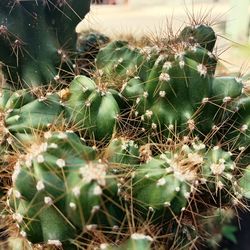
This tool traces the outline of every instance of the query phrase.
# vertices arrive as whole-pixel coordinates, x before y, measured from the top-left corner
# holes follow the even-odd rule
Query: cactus
[[[179,36],[179,38],[182,42],[184,39],[184,41],[192,43],[197,43],[201,45],[204,48],[211,52],[213,51],[216,41],[216,35],[214,31],[210,26],[202,24],[198,24],[200,25],[194,25],[185,27],[180,33]]]
[[[89,10],[90,4],[90,0],[80,1],[75,0],[51,1],[38,1],[34,0],[30,1],[3,0],[0,4],[0,40],[1,46],[0,61],[3,61],[5,74],[10,83],[30,85],[35,85],[48,84],[60,77],[61,73],[65,73],[65,71],[72,71],[73,67],[76,49],[76,41],[77,37],[75,32],[75,28],[78,23],[85,15]]]
[[[250,166],[247,166],[243,173],[243,175],[240,179],[240,186],[242,189],[244,197],[250,199],[250,183],[249,185],[250,181]]]
[[[143,60],[143,58],[138,49],[132,50],[134,49],[129,48],[128,43],[124,41],[114,41],[105,47],[101,49],[97,55],[96,59],[96,63],[97,67],[101,72],[108,80],[115,81],[115,78],[118,78],[120,80],[125,80],[132,75],[136,74]]]
[[[110,89],[103,83],[97,84],[92,80],[84,76],[77,76],[71,83],[69,87],[69,97],[65,103],[68,118],[69,122],[73,124],[80,130],[86,130],[87,135],[91,138],[97,140],[102,140],[106,138],[110,138],[115,130],[120,112],[120,109],[116,99],[120,98],[115,90]]]
[[[103,244],[103,248],[109,250],[124,250],[128,249],[135,250],[149,250],[151,249],[150,246],[153,240],[150,236],[139,233],[135,233],[131,235],[130,239],[129,239],[124,243],[120,246],[116,247],[110,246]]]
[[[232,225],[232,221],[234,217],[234,212],[230,209],[215,209],[215,211],[212,211],[211,215],[205,216],[202,220],[204,227],[204,234],[206,234],[207,235],[203,237],[212,237],[208,241],[209,247],[213,249],[216,249],[221,241],[223,237],[228,240],[232,243],[236,244],[236,238],[235,233],[237,230],[236,226]]]
[[[139,164],[140,162],[140,158],[139,160],[140,155],[139,148],[138,144],[132,140],[121,137],[115,137],[110,141],[109,145],[105,148],[103,158],[107,160],[108,162],[116,164],[127,165],[127,166]]]
[[[106,44],[111,40],[105,35],[96,31],[86,31],[84,32],[83,32],[79,35],[77,43],[78,50],[82,53],[95,54],[97,54],[101,46],[102,46]]]
[[[148,159],[147,163],[143,164],[136,168],[133,174],[133,181],[132,190],[135,201],[138,205],[139,214],[146,219],[150,210],[153,214],[154,220],[170,219],[175,214],[179,214],[187,208],[189,198],[195,194],[197,190],[202,190],[203,194],[212,195],[215,200],[218,192],[228,192],[233,195],[238,196],[240,190],[237,186],[231,184],[236,181],[232,175],[236,164],[232,161],[230,152],[226,152],[217,147],[206,149],[206,146],[200,142],[193,141],[175,145],[171,148],[158,156]],[[230,200],[232,197],[226,197]]]
[[[216,129],[222,126],[224,120],[229,120],[228,116],[233,112],[231,104],[240,97],[243,90],[243,84],[240,78],[234,77],[215,77],[214,74],[217,61],[216,56],[201,46],[202,43],[195,43],[179,40],[182,36],[180,35],[176,42],[172,40],[169,46],[164,46],[166,42],[157,47],[145,47],[140,50],[129,46],[126,42],[118,41],[113,42],[104,48],[98,53],[96,62],[98,73],[103,81],[115,82],[115,87],[129,102],[132,107],[130,115],[128,119],[138,120],[143,130],[149,130],[156,134],[161,134],[166,137],[170,137],[174,134],[188,135],[190,133],[196,134],[203,137],[209,134],[213,134]],[[225,108],[232,111],[225,112]]]
[[[23,89],[15,91],[8,89],[1,89],[0,106],[0,117],[1,121],[0,140],[1,145],[6,139],[10,145],[12,143],[13,139],[20,140],[20,142],[25,141],[25,136],[29,140],[27,136],[32,134],[35,130],[43,130],[47,128],[58,120],[61,112],[62,112],[62,107],[60,103],[60,99],[58,94],[49,92],[45,93],[46,94],[41,93],[35,94],[29,89]]]
[[[249,178],[249,138],[249,98],[244,91],[244,83],[240,79],[233,77],[214,76],[218,58],[212,53],[216,37],[211,27],[200,25],[185,28],[179,35],[169,40],[161,39],[153,46],[137,48],[124,41],[114,41],[99,50],[96,59],[96,71],[92,72],[93,78],[81,75],[76,76],[69,86],[57,92],[35,95],[32,89],[23,89],[15,91],[3,88],[0,100],[1,150],[5,151],[4,161],[0,162],[0,182],[6,186],[6,180],[1,177],[6,169],[12,176],[12,181],[7,181],[12,187],[2,199],[11,220],[20,227],[19,234],[33,244],[50,245],[65,249],[135,249],[181,249],[198,248],[204,244],[214,249],[220,239],[227,221],[222,221],[228,207],[244,206],[244,197],[249,198],[248,182]],[[15,140],[8,146],[9,135],[22,143],[23,147]],[[219,220],[218,233],[211,225]],[[58,25],[56,12],[52,31]],[[50,16],[46,16],[46,25],[50,20]],[[208,239],[215,235],[214,242]],[[60,32],[58,40],[63,39]]]
[[[82,33],[78,36],[77,45],[77,49],[79,52],[79,56],[77,61],[78,67],[82,68],[84,69],[84,73],[85,75],[90,76],[95,64],[95,59],[101,47],[102,47],[107,44],[110,40],[107,36],[103,34],[96,31],[90,30],[88,31],[80,32]]]
[[[227,140],[232,142],[232,147],[240,150],[241,151],[245,151],[246,154],[249,150],[250,142],[250,112],[249,114],[250,106],[250,97],[245,95],[244,95],[234,104],[232,108],[234,112],[232,113],[234,114],[230,116],[230,122],[231,126],[227,132]]]
[[[13,212],[13,217],[20,225],[21,234],[33,243],[41,242],[66,246],[70,245],[69,242],[76,244],[75,237],[83,230],[84,234],[94,227],[109,229],[120,225],[123,220],[125,224],[129,223],[129,218],[125,213],[124,202],[133,202],[133,214],[137,223],[150,218],[149,222],[159,226],[182,214],[192,204],[192,200],[199,204],[199,193],[202,189],[203,196],[211,195],[216,200],[217,193],[229,192],[234,196],[238,196],[238,190],[232,175],[235,166],[231,158],[231,154],[218,148],[206,149],[204,144],[198,141],[186,141],[177,145],[160,145],[164,148],[169,148],[158,156],[145,158],[146,149],[138,148],[132,140],[118,139],[113,139],[107,147],[99,160],[94,149],[84,145],[73,132],[46,132],[44,135],[45,139],[40,139],[28,149],[26,155],[21,155],[16,163],[12,177],[14,185],[9,195],[9,203]],[[149,246],[145,238],[142,242],[130,240],[123,246],[139,247],[145,244]],[[49,218],[53,218],[54,222],[50,224]],[[139,159],[147,162],[141,164]],[[230,195],[227,204],[232,199]],[[148,217],[149,212],[153,214]]]
[[[203,134],[202,128],[198,125],[202,122],[207,119],[204,107],[208,98],[213,97],[212,88],[216,63],[217,59],[212,53],[199,45],[200,44],[180,43],[179,47],[172,41],[173,45],[156,47],[145,47],[140,50],[136,48],[131,48],[126,42],[116,41],[104,48],[98,53],[96,62],[97,68],[103,75],[103,79],[107,79],[116,83],[116,87],[121,93],[133,106],[134,116],[142,119],[142,126],[147,129],[153,128],[153,130],[163,132],[164,135],[168,137],[172,126],[176,132],[191,131],[195,129]],[[201,107],[198,115],[197,113],[198,107]]]
[[[95,150],[90,147],[84,145],[81,141],[74,133],[68,132],[45,132],[44,139],[37,144],[33,144],[26,155],[20,157],[15,166],[15,170],[12,176],[13,182],[13,188],[9,194],[10,198],[9,203],[13,212],[13,219],[20,225],[21,235],[25,236],[33,243],[38,243],[42,242],[50,244],[65,245],[73,242],[77,232],[81,233],[82,230],[88,230],[92,224],[103,223],[117,223],[121,218],[119,212],[119,208],[115,209],[115,201],[104,200],[106,196],[113,197],[117,191],[117,187],[115,179],[108,175],[108,165],[97,160]],[[105,209],[113,205],[114,214],[105,215]]]
[[[234,212],[230,209],[216,208],[212,208],[208,210],[195,215],[187,214],[183,215],[183,220],[179,223],[175,223],[173,231],[177,235],[171,247],[175,249],[175,248],[184,249],[191,249],[194,245],[198,249],[202,248],[207,249],[220,249],[220,243],[223,238],[228,240],[232,243],[235,243],[235,235],[236,227],[231,225],[234,217]]]

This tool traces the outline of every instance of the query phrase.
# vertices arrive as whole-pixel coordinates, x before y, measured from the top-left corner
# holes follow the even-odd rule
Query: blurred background
[[[175,33],[186,24],[190,24],[190,19],[199,20],[204,18],[205,22],[212,24],[218,35],[217,49],[217,53],[221,59],[221,64],[220,71],[227,70],[231,73],[241,72],[247,74],[250,63],[250,31],[249,27],[250,11],[250,0],[93,0],[91,11],[85,19],[78,25],[78,32],[91,28],[97,30],[114,38],[128,34],[138,37],[145,35],[152,37],[159,36],[164,36],[171,26]]]

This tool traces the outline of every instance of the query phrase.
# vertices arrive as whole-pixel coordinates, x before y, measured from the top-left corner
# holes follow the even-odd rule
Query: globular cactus
[[[13,188],[9,192],[9,205],[13,212],[13,219],[19,224],[21,234],[33,243],[45,243],[49,244],[62,245],[66,246],[74,243],[75,237],[82,232],[88,231],[91,226],[96,225],[100,226],[104,225],[112,227],[122,220],[122,215],[119,211],[119,199],[115,202],[117,191],[116,181],[113,174],[108,172],[108,165],[97,159],[96,152],[93,148],[84,145],[78,136],[71,132],[46,132],[37,144],[35,143],[29,148],[27,154],[19,157],[19,159],[16,163],[14,172],[12,176],[13,184]],[[108,210],[106,209],[113,209],[113,214]]]
[[[188,249],[208,245],[211,249],[215,248],[223,233],[224,222],[221,213],[229,207],[244,206],[244,197],[249,198],[249,157],[247,153],[249,149],[249,98],[244,91],[244,82],[236,77],[215,76],[215,70],[218,58],[212,53],[216,37],[213,30],[205,25],[194,25],[184,29],[179,35],[168,40],[160,39],[154,46],[134,47],[123,41],[115,41],[100,49],[96,58],[96,72],[92,71],[93,79],[86,76],[76,76],[68,88],[55,92],[37,96],[26,90],[12,91],[5,89],[0,99],[1,117],[2,148],[6,151],[6,160],[1,163],[0,176],[6,168],[12,174],[12,189],[2,198],[13,222],[18,224],[20,234],[34,244],[55,245],[64,249],[75,249],[79,248],[120,250],[125,249]],[[20,148],[15,140],[10,147],[6,142],[9,134],[21,142],[30,141]],[[211,227],[215,221],[219,223],[218,232]],[[209,240],[214,235],[215,241]],[[1,182],[6,183],[2,177]]]
[[[249,114],[250,106],[250,97],[246,95],[243,95],[242,97],[233,104],[232,110],[233,110],[232,114],[229,119],[231,125],[230,128],[228,128],[226,140],[231,141],[232,148],[242,151],[245,151],[245,153],[249,152],[250,140],[250,112]]]
[[[84,70],[84,74],[88,76],[90,76],[94,68],[96,56],[99,52],[100,48],[107,44],[110,40],[109,37],[99,32],[92,30],[87,30],[89,31],[84,31],[79,34],[77,41],[77,51],[79,52],[79,56],[77,60],[78,69],[79,68],[80,68]]]
[[[218,147],[207,149],[203,143],[198,141],[187,141],[178,145],[174,145],[156,157],[149,158],[147,163],[143,164],[135,168],[133,175],[132,194],[133,192],[134,203],[138,205],[139,216],[147,218],[149,212],[153,213],[151,219],[162,221],[164,217],[167,219],[172,218],[173,214],[179,214],[187,208],[185,207],[190,205],[189,197],[193,197],[200,191],[204,197],[208,196],[212,196],[216,199],[217,194],[225,192],[224,198],[231,202],[231,196],[227,192],[236,197],[240,196],[240,188],[232,174],[235,169],[235,164],[231,158],[231,153],[223,150]]]
[[[217,249],[219,245],[223,238],[227,240],[232,244],[232,243],[236,244],[237,242],[236,236],[235,234],[237,230],[237,228],[234,224],[233,226],[232,223],[234,219],[234,211],[231,209],[222,209],[218,208],[209,212],[206,216],[201,216],[201,217],[199,222],[202,228],[201,232],[202,232],[203,236],[206,240],[207,237],[207,243],[209,248],[212,249]]]
[[[205,114],[207,114],[207,119],[213,122],[213,133],[217,136],[215,137],[220,140],[220,144],[225,145],[229,148],[232,153],[239,163],[244,169],[249,163],[249,158],[248,154],[249,148],[249,97],[247,93],[245,93],[245,85],[241,79],[237,77],[218,77],[213,80],[212,89],[213,97],[210,102],[205,109]],[[218,121],[216,123],[213,121]]]
[[[242,193],[245,198],[250,199],[250,165],[248,165],[244,170],[243,174],[239,181],[241,189],[242,189]]]
[[[102,75],[109,81],[117,83],[116,78],[121,81],[127,79],[137,73],[140,66],[143,61],[143,58],[138,49],[131,49],[126,41],[114,41],[105,47],[101,49],[97,55],[96,59],[96,63],[97,67]]]
[[[121,41],[115,41],[104,48],[98,53],[96,62],[97,68],[103,75],[103,79],[110,79],[112,75],[112,80],[117,84],[117,88],[121,93],[133,106],[132,110],[136,119],[140,118],[143,126],[147,129],[151,128],[156,131],[161,131],[166,137],[170,134],[169,130],[173,129],[177,132],[181,132],[186,131],[186,134],[195,129],[201,131],[200,122],[206,119],[206,114],[202,110],[205,103],[212,95],[212,87],[213,77],[217,60],[215,56],[209,51],[197,44],[192,44],[183,42],[177,43],[172,40],[172,45],[164,44],[160,46],[141,48],[143,49],[134,48]],[[197,110],[201,107],[198,114]]]
[[[117,164],[118,167],[122,165],[126,166],[131,167],[131,165],[135,165],[140,163],[140,157],[139,146],[135,141],[131,139],[127,139],[126,137],[121,137],[117,136],[119,137],[112,138],[109,144],[105,149],[103,154],[103,158],[109,162],[115,164]]]
[[[210,26],[203,24],[196,24],[198,25],[193,25],[185,27],[180,33],[178,37],[181,41],[183,41],[191,43],[197,43],[201,45],[204,48],[211,52],[213,51],[216,41],[216,35],[214,31]]]
[[[169,41],[168,45],[164,40],[158,45],[153,47],[133,48],[125,42],[120,41],[116,41],[101,49],[97,56],[96,65],[98,73],[103,81],[106,80],[115,84],[114,86],[126,99],[131,106],[129,120],[137,120],[143,131],[150,131],[155,134],[160,134],[167,138],[174,134],[187,135],[191,133],[203,137],[209,137],[210,134],[216,134],[219,128],[223,127],[228,118],[233,112],[232,104],[241,97],[243,89],[243,84],[240,78],[234,77],[215,77],[215,68],[218,60],[213,53],[202,46],[202,41],[192,42],[186,41],[181,34],[177,40]],[[210,27],[207,27],[210,33],[214,33]],[[215,44],[209,46],[212,49]],[[206,28],[201,25],[201,29]],[[216,140],[216,136],[212,139]]]
[[[210,97],[211,85],[211,76],[208,71],[208,66],[206,62],[209,58],[206,52],[200,48],[191,48],[183,53],[168,56],[163,54],[156,57],[152,56],[153,66],[146,65],[141,67],[141,74],[131,79],[123,85],[122,93],[127,99],[133,102],[135,116],[140,117],[145,128],[161,131],[167,136],[172,128],[178,132],[195,130],[196,124],[199,124],[199,120],[195,121],[197,114],[196,115],[197,108],[201,106],[204,99]],[[201,51],[203,60],[199,61],[198,55]],[[203,119],[199,115],[199,119]]]
[[[195,49],[197,53],[192,53],[191,58],[205,65],[209,66],[207,72],[213,73],[216,65],[216,59],[212,52],[216,41],[216,37],[212,28],[208,26],[200,25],[193,29],[195,29],[197,33],[197,38],[193,41],[189,41],[184,34],[192,35],[185,30],[192,30],[189,26],[184,28],[180,33],[179,37],[174,37],[168,40],[163,39],[156,42],[154,46],[145,46],[140,49],[132,46],[125,41],[114,41],[100,51],[97,56],[96,61],[97,68],[103,72],[107,77],[112,75],[113,81],[116,76],[127,80],[133,76],[141,76],[141,74],[147,75],[145,71],[149,70],[154,64],[154,58],[158,63],[165,58],[162,57],[175,56],[180,49],[191,48],[191,52]],[[212,35],[212,43],[209,47],[209,49],[204,46],[204,41],[210,41],[205,38]],[[206,32],[206,37],[202,34]],[[158,58],[159,54],[163,56]],[[153,56],[153,60],[149,59]],[[144,69],[146,65],[147,69]]]
[[[0,163],[0,208],[1,206],[1,198],[5,196],[10,186],[10,182],[9,182],[11,174],[11,172],[8,167],[9,166],[10,156],[11,152],[10,147],[8,144],[0,144],[0,152],[1,156]],[[0,213],[1,215],[1,210],[3,209],[0,209]]]
[[[112,250],[125,250],[129,249],[134,250],[149,250],[151,249],[150,246],[152,244],[153,238],[148,235],[145,235],[141,233],[133,233],[130,238],[126,241],[120,246],[110,246],[107,244],[105,244],[101,245],[101,249]]]
[[[37,95],[30,90],[32,89],[23,89],[15,91],[8,89],[2,89],[0,92],[1,93],[0,100],[0,121],[1,125],[0,132],[0,142],[3,143],[7,140],[10,145],[15,138],[16,141],[29,140],[27,135],[31,135],[36,130],[43,130],[47,128],[58,120],[61,113],[63,109],[60,103],[60,98],[58,94],[54,93],[48,92],[44,94],[40,93]]]
[[[67,113],[68,121],[76,126],[78,130],[86,131],[87,136],[93,139],[98,140],[102,140],[106,138],[110,138],[113,132],[115,132],[120,112],[119,104],[118,103],[120,98],[118,92],[105,86],[105,83],[96,84],[93,80],[84,76],[77,76],[71,83],[69,87],[69,96],[65,102],[65,105]]]
[[[200,125],[206,133],[215,135],[223,127],[225,127],[225,123],[229,123],[229,118],[234,112],[232,106],[241,96],[243,89],[243,83],[240,78],[236,77],[231,77],[225,76],[227,77],[214,77],[211,84],[211,94],[210,98],[207,98],[203,100],[202,110],[201,111],[202,115],[202,119]]]
[[[106,44],[110,41],[109,37],[108,37],[105,35],[96,31],[85,31],[80,34],[78,38],[77,45],[78,51],[79,51],[84,54],[86,53],[90,55],[93,55],[93,59],[98,52],[101,47]]]
[[[207,211],[200,211],[194,215],[195,214],[189,213],[183,214],[182,220],[175,222],[172,231],[175,238],[171,245],[171,248],[176,249],[189,249],[195,247],[198,249],[220,249],[220,243],[223,238],[231,242],[232,243],[236,243],[236,238],[235,233],[237,229],[232,225],[233,219],[235,215],[233,210],[229,208],[212,208],[205,210]],[[162,249],[165,249],[163,245]]]
[[[77,37],[75,31],[76,26],[89,10],[90,6],[90,0],[80,1],[75,0],[51,1],[44,0],[40,1],[33,0],[29,1],[3,0],[0,4],[0,39],[1,47],[0,60],[3,64],[5,74],[9,83],[32,85],[37,85],[48,84],[60,78],[61,70],[65,75],[66,71],[73,71],[73,67],[76,50],[76,41]]]
[[[131,212],[137,224],[144,220],[148,223],[159,227],[179,216],[189,209],[192,203],[199,204],[199,199],[203,200],[210,195],[214,199],[225,190],[230,193],[226,203],[231,203],[231,195],[237,197],[241,194],[231,173],[236,169],[234,163],[231,159],[231,154],[218,148],[206,149],[205,145],[195,139],[175,145],[174,142],[161,145],[162,154],[153,157],[151,153],[146,151],[151,149],[144,145],[139,147],[133,140],[120,137],[113,139],[103,150],[100,155],[96,150],[84,144],[77,135],[72,132],[49,132],[44,132],[44,138],[38,137],[36,143],[26,149],[26,154],[19,156],[12,176],[13,187],[9,193],[9,206],[13,213],[12,217],[19,224],[21,234],[33,243],[44,243],[64,246],[66,250],[77,244],[76,237],[81,233],[85,234],[95,229],[108,231],[105,239],[112,243],[113,228],[119,228],[123,222],[124,231],[129,224],[130,216],[126,214],[125,204],[134,203]],[[137,239],[133,233],[130,240],[116,249],[122,249],[128,247],[139,249],[144,245],[150,249],[151,237]],[[100,243],[104,246],[107,243]]]

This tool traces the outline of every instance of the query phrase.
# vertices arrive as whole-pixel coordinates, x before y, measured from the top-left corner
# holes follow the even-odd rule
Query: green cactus
[[[69,122],[78,128],[78,130],[85,130],[88,136],[93,139],[98,140],[103,140],[106,138],[110,138],[115,131],[120,112],[120,108],[116,100],[120,98],[118,94],[115,90],[107,88],[104,84],[100,83],[98,86],[93,80],[84,76],[77,76],[71,83],[69,87],[69,97],[65,104],[66,109]]]
[[[210,26],[202,24],[198,24],[200,25],[194,25],[185,27],[180,33],[179,35],[179,39],[182,41],[193,43],[197,43],[204,48],[211,52],[213,51],[216,41],[216,35],[214,31]]]
[[[200,122],[200,126],[205,133],[215,134],[223,127],[225,127],[225,124],[229,122],[229,117],[232,116],[233,111],[232,104],[240,98],[243,90],[243,84],[241,80],[235,77],[214,77],[211,84],[211,94],[210,98],[204,100],[201,112],[202,119]]]
[[[114,82],[116,78],[120,80],[125,80],[137,73],[138,69],[139,69],[142,62],[143,62],[143,58],[138,49],[134,49],[130,48],[127,42],[123,41],[114,41],[109,44],[105,47],[101,49],[97,55],[96,60],[97,69],[99,69],[101,75],[105,74],[104,75],[107,79]]]
[[[250,107],[250,96],[243,95],[232,107],[233,111],[233,115],[230,116],[230,120],[229,120],[231,125],[227,132],[226,136],[226,140],[231,141],[232,148],[235,149],[242,151],[245,151],[245,153],[249,152],[250,140],[250,111],[249,113]]]
[[[78,51],[79,51],[84,54],[93,55],[93,59],[98,52],[101,47],[102,46],[106,44],[110,41],[109,37],[108,37],[105,35],[96,31],[85,31],[80,34],[78,38],[77,45]]]
[[[203,33],[209,33],[214,34],[213,28],[201,25],[197,28],[197,39],[193,42],[189,42],[184,34],[189,33],[185,30],[190,30],[190,27],[186,27],[180,34],[179,37],[180,41],[172,40],[163,40],[159,42],[161,44],[153,47],[146,46],[141,49],[135,48],[131,46],[125,41],[115,41],[109,44],[98,53],[96,60],[97,69],[101,70],[105,77],[112,78],[113,81],[116,78],[128,80],[133,76],[140,76],[144,82],[151,72],[149,72],[157,60],[157,64],[167,58],[168,54],[170,58],[178,54],[178,46],[183,48],[183,52],[186,51],[186,56],[207,67],[206,69],[208,73],[213,73],[216,65],[216,58],[211,52],[216,41],[215,34],[213,38],[213,45],[209,45],[207,49],[204,45],[204,41],[202,41]],[[191,48],[190,53],[184,49],[189,47]],[[196,50],[194,54],[192,50]],[[154,59],[150,60],[151,56]],[[151,78],[154,76],[151,73]],[[158,58],[160,54],[162,56]],[[169,60],[173,62],[173,59]]]
[[[221,208],[211,208],[204,211],[200,212],[195,215],[189,214],[184,215],[184,219],[178,223],[174,223],[173,231],[176,235],[176,237],[171,245],[172,248],[189,249],[195,246],[198,249],[202,248],[207,249],[220,249],[220,243],[223,238],[228,240],[232,243],[235,243],[236,237],[235,239],[236,226],[231,225],[234,217],[234,212],[229,208],[225,209]]]
[[[244,169],[243,175],[240,179],[239,184],[240,182],[240,188],[241,186],[243,196],[248,199],[250,199],[250,165],[248,165],[245,170]]]
[[[178,214],[186,208],[189,198],[194,195],[197,189],[203,190],[208,195],[213,195],[215,200],[219,189],[220,193],[224,190],[238,196],[240,191],[238,187],[231,184],[236,181],[232,174],[235,169],[235,165],[231,158],[231,153],[216,147],[209,149],[201,142],[192,142],[190,147],[188,143],[178,145],[156,157],[149,158],[147,163],[143,164],[136,168],[133,174],[133,181],[132,190],[134,199],[138,204],[140,216],[147,218],[150,210],[153,214],[153,218],[160,220],[165,217],[165,220],[172,218],[173,214]]]
[[[185,43],[181,43],[177,45],[172,41],[172,47],[166,43],[160,46],[150,47],[145,47],[141,49],[131,47],[126,42],[116,41],[105,47],[98,53],[96,62],[97,68],[103,79],[107,79],[116,83],[116,88],[133,106],[132,110],[136,119],[140,118],[142,126],[147,129],[152,129],[163,133],[167,137],[173,132],[169,131],[173,129],[176,133],[183,132],[187,134],[191,131],[195,130],[200,134],[210,131],[214,124],[210,124],[210,127],[203,131],[200,123],[207,119],[206,101],[213,97],[212,89],[215,69],[217,61],[216,57],[209,51],[197,44]],[[209,119],[210,123],[214,119]]]
[[[139,146],[133,140],[124,138],[122,137],[118,137],[112,139],[107,147],[105,148],[103,158],[107,160],[111,163],[132,166],[130,165],[135,165],[140,163],[140,158]]]
[[[186,49],[183,53],[167,56],[161,55],[151,57],[153,67],[149,62],[141,67],[141,70],[138,76],[129,80],[124,86],[122,90],[122,94],[133,103],[135,116],[140,117],[142,121],[142,125],[147,129],[152,129],[156,131],[160,131],[168,137],[171,129],[178,133],[183,132],[187,134],[191,131],[203,129],[198,127],[201,120],[206,118],[206,115],[202,115],[202,109],[206,100],[211,97],[213,75],[213,71],[209,70],[210,58],[205,49],[192,47]],[[199,56],[200,52],[202,56]],[[199,114],[197,112],[199,108]]]
[[[237,242],[235,234],[237,230],[237,226],[231,225],[234,217],[234,212],[230,209],[215,209],[215,210],[211,212],[208,216],[204,216],[201,220],[201,223],[204,228],[203,231],[205,235],[204,237],[209,237],[208,244],[211,249],[218,249],[220,243],[223,237],[228,240],[232,243],[236,244]]]
[[[61,74],[60,68],[64,67],[63,71],[72,71],[73,67],[76,49],[76,41],[77,37],[75,31],[76,26],[89,10],[90,4],[90,0],[80,1],[75,0],[51,1],[38,1],[34,0],[30,1],[3,0],[0,4],[0,39],[1,47],[0,60],[3,64],[5,73],[9,83],[27,85],[35,85],[48,84],[55,80],[58,80]]]
[[[77,75],[68,87],[53,94],[37,95],[26,89],[14,91],[3,89],[0,99],[0,118],[1,148],[4,152],[4,161],[0,162],[0,183],[6,184],[1,175],[7,169],[12,175],[12,189],[8,192],[6,210],[8,210],[13,221],[19,225],[21,235],[33,243],[50,244],[67,249],[85,248],[90,249],[185,249],[207,245],[213,249],[226,231],[232,240],[231,228],[222,229],[226,225],[220,212],[229,207],[244,206],[243,197],[248,198],[249,162],[249,96],[245,93],[243,81],[234,77],[215,77],[216,57],[212,51],[216,38],[212,29],[204,25],[186,27],[178,37],[167,41],[163,39],[151,47],[133,48],[127,42],[119,41],[112,42],[98,52],[96,60],[96,72],[91,72],[93,79],[86,76]],[[7,142],[10,135],[22,142],[29,140],[23,149],[19,147],[15,139],[10,147]],[[52,8],[55,13],[51,35],[59,23],[57,10]],[[51,22],[51,15],[46,16],[46,28]],[[64,35],[59,32],[58,38],[61,43]],[[220,225],[214,230],[212,225],[216,221]],[[45,11],[47,6],[40,5]],[[94,36],[94,43],[99,39]],[[214,240],[208,239],[214,235]]]
[[[227,122],[232,111],[232,104],[241,96],[243,89],[242,81],[238,78],[234,77],[215,77],[214,74],[217,61],[216,57],[211,52],[200,46],[203,42],[198,43],[184,42],[182,35],[180,36],[181,41],[176,42],[171,46],[151,47],[147,47],[140,49],[131,47],[126,42],[118,41],[113,42],[104,48],[98,53],[96,62],[98,71],[103,81],[107,80],[116,84],[114,87],[124,96],[131,106],[128,119],[133,120],[137,120],[143,130],[152,132],[155,134],[160,134],[167,138],[176,135],[187,135],[191,133],[198,135],[204,138],[208,135],[215,134]],[[213,137],[214,144],[216,144],[216,136]],[[212,32],[211,28],[207,28]]]
[[[10,184],[9,181],[11,173],[10,169],[8,167],[10,159],[9,155],[11,154],[9,145],[0,144],[0,153],[1,157],[0,162],[0,211],[3,210],[1,208],[2,204],[1,203],[2,196],[3,198],[6,194],[8,190]],[[0,217],[1,215],[1,211],[0,213]]]
[[[99,52],[100,48],[107,44],[110,40],[107,36],[103,34],[93,30],[88,30],[90,31],[85,31],[80,33],[78,37],[77,44],[77,49],[79,52],[79,56],[77,60],[77,63],[79,67],[84,69],[84,73],[86,76],[90,76],[93,71],[95,63],[96,56]]]
[[[116,179],[109,169],[108,165],[97,159],[96,152],[94,149],[83,144],[80,139],[73,132],[45,132],[45,139],[40,143],[32,145],[27,154],[20,158],[15,166],[15,170],[12,176],[13,184],[13,188],[10,194],[10,198],[9,203],[13,212],[13,218],[20,226],[21,235],[25,236],[33,243],[45,243],[59,245],[73,243],[76,236],[82,232],[87,231],[94,225],[110,227],[119,224],[122,219],[123,214],[118,205],[119,199],[117,196],[117,186]],[[110,197],[108,200],[104,197]]]
[[[1,93],[0,100],[0,120],[1,124],[0,133],[0,142],[3,143],[7,140],[10,145],[13,139],[20,140],[20,142],[31,139],[27,136],[32,134],[36,130],[41,130],[48,129],[49,126],[58,121],[59,117],[62,112],[62,107],[60,103],[60,98],[58,94],[54,93],[48,92],[43,95],[41,93],[37,96],[29,89],[23,89],[14,91],[7,89],[2,89],[0,92]]]
[[[117,247],[111,246],[109,246],[105,244],[103,244],[101,249],[112,250],[125,250],[129,249],[134,250],[149,250],[151,249],[150,245],[152,244],[153,240],[153,238],[147,235],[146,235],[139,233],[133,233],[130,238],[121,245]]]

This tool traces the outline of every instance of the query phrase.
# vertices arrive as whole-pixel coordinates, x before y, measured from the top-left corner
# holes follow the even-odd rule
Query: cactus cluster
[[[234,240],[233,236],[225,233],[231,218],[227,212],[228,208],[245,207],[244,198],[249,198],[249,163],[250,127],[249,96],[244,90],[245,84],[239,77],[215,76],[217,58],[213,51],[216,35],[211,27],[202,24],[185,27],[176,37],[160,39],[153,46],[137,47],[123,41],[113,41],[104,46],[108,40],[95,33],[82,43],[88,52],[97,45],[95,64],[88,75],[77,75],[64,89],[58,87],[48,90],[41,86],[14,90],[2,87],[0,98],[0,149],[3,154],[0,164],[1,201],[2,207],[1,220],[13,222],[11,231],[17,231],[21,238],[28,241],[32,246],[55,247],[65,249],[107,249],[111,250],[172,249],[199,249],[205,245],[215,249],[223,235]],[[62,43],[63,39],[69,37],[73,29],[70,25],[59,30],[59,23],[62,17],[61,7],[65,7],[64,15],[68,14],[66,1],[58,2],[49,1],[33,2],[19,1],[14,6],[14,10],[20,15],[35,8],[39,13],[38,24],[52,32],[58,31],[58,41]],[[40,64],[45,62],[41,58],[52,59],[46,47],[36,63],[31,63],[24,55],[14,71],[25,81],[30,77],[29,83],[50,83],[50,78]],[[51,41],[39,34],[30,50],[29,56],[40,36],[42,44],[52,46]],[[36,77],[29,71],[31,66],[39,66]],[[12,1],[7,1],[0,9],[7,11]],[[103,46],[99,51],[97,40],[103,41]],[[211,225],[218,221],[218,230]],[[76,1],[68,1],[75,6]],[[55,19],[51,20],[51,10]],[[74,38],[69,44],[75,44]]]

